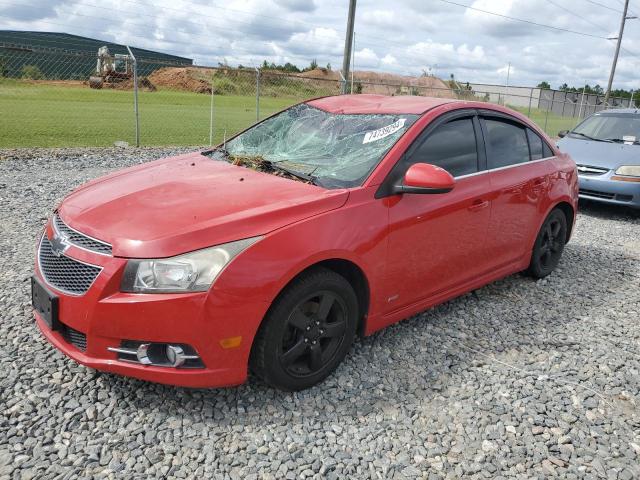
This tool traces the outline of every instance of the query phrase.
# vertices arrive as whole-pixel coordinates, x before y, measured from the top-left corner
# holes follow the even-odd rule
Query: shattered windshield
[[[360,185],[387,152],[418,117],[417,115],[371,114],[350,115],[329,113],[305,104],[300,104],[266,120],[234,138],[226,143],[226,153],[232,158],[258,158],[279,170],[305,178],[327,188],[341,188]],[[252,167],[243,160],[242,165]]]

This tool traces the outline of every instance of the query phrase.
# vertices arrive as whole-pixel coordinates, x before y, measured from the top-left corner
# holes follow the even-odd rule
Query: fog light
[[[187,344],[177,344],[157,343],[123,340],[120,347],[107,347],[107,350],[118,354],[118,359],[120,360],[138,363],[144,365],[159,367],[186,368],[204,368],[204,364],[197,353],[194,348]]]
[[[184,354],[184,350],[179,346],[173,345],[167,345],[165,354],[168,362],[171,366],[176,367],[180,366],[184,363],[186,359]]]
[[[138,347],[136,351],[136,355],[138,362],[144,365],[149,365],[153,363],[149,356],[149,350],[150,344],[146,343],[141,343]]]

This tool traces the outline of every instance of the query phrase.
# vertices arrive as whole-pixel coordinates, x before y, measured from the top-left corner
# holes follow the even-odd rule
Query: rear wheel
[[[354,338],[359,313],[357,298],[353,289],[344,277],[328,269],[318,268],[302,276],[289,285],[273,305],[260,328],[253,345],[250,363],[253,372],[269,385],[285,390],[298,390],[310,387],[326,378],[342,361],[349,349]]]
[[[567,221],[563,212],[558,209],[554,209],[548,216],[542,226],[535,242],[529,268],[527,272],[535,278],[543,278],[550,274],[557,266],[561,257],[566,242],[567,232]]]

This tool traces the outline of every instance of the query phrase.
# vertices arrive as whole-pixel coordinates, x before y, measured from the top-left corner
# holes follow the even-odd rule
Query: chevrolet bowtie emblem
[[[50,241],[52,253],[57,257],[60,257],[70,246],[68,239],[69,238],[59,232],[55,231],[53,237]]]

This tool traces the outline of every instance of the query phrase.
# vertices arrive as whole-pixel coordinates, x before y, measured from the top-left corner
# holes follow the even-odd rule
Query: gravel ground
[[[584,204],[572,242],[567,247],[559,270],[538,283],[517,274],[358,341],[338,372],[318,387],[291,395],[266,388],[254,379],[237,389],[191,390],[161,386],[101,373],[74,364],[42,339],[33,321],[28,299],[36,234],[53,207],[73,186],[111,170],[176,152],[171,150],[40,150],[0,152],[1,289],[0,296],[0,478],[309,478],[548,478],[640,478],[640,215],[634,212]]]

